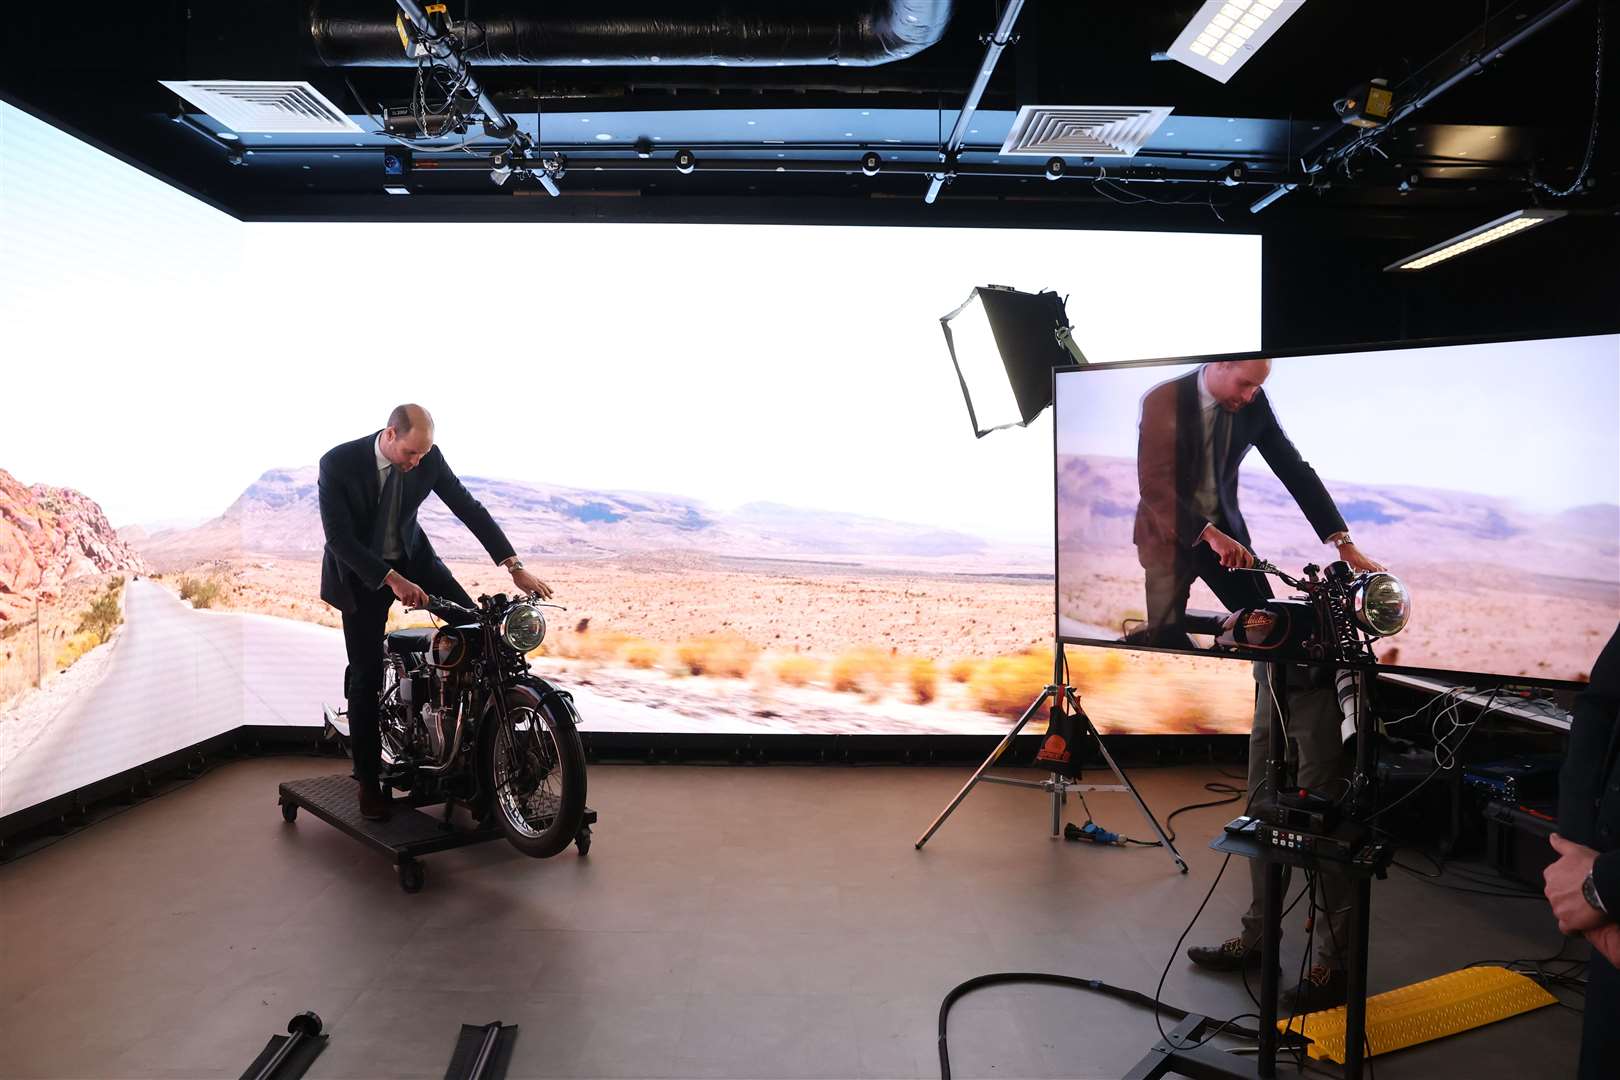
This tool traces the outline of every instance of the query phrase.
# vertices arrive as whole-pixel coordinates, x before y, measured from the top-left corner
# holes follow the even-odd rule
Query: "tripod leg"
[[[1040,697],[1036,699],[943,811],[939,814],[923,835],[916,841],[914,847],[919,851],[964,799],[983,776],[1001,757],[1033,716],[1057,690],[1055,686],[1047,686]]]
[[[1054,839],[1060,837],[1062,830],[1062,809],[1066,804],[1066,789],[1063,785],[1065,779],[1059,774],[1055,772],[1050,775],[1053,783],[1052,792],[1052,835]]]
[[[1064,687],[1067,699],[1086,732],[1096,744],[1105,761],[1120,783],[1128,790],[1142,814],[1149,823],[1162,844],[1183,874],[1188,873],[1188,865],[1162,828],[1134,785],[1123,772],[1109,753],[1101,737],[1084,711],[1072,688]]]

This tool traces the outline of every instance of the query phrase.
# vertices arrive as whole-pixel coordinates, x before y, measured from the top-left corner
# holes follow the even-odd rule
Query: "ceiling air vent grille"
[[[1070,155],[1134,157],[1173,110],[1169,107],[1131,106],[1023,106],[1020,111],[1000,152],[1004,155],[1024,155],[1045,157]]]
[[[226,127],[238,133],[295,134],[328,133],[358,133],[363,130],[308,82],[207,80],[203,81],[162,81],[162,85]]]

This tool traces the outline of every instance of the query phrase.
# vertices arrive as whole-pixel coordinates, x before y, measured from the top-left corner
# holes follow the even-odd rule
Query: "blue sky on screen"
[[[1259,237],[1180,234],[829,227],[576,224],[242,224],[10,107],[0,104],[0,314],[10,390],[33,408],[9,411],[0,464],[23,480],[79,487],[101,502],[115,525],[211,518],[266,468],[311,465],[329,446],[376,429],[399,400],[419,400],[434,412],[445,457],[461,474],[696,497],[720,509],[759,500],[908,521],[1048,545],[1052,530],[1051,419],[975,441],[937,321],[980,283],[1065,292],[1081,345],[1097,361],[1242,350],[1259,347]]]
[[[1421,486],[1509,498],[1532,510],[1555,511],[1581,505],[1620,502],[1620,437],[1613,422],[1620,405],[1620,338],[1613,335],[1277,359],[1265,387],[1284,430],[1320,475],[1329,480]],[[1191,369],[1180,366],[1082,372],[1058,377],[1058,452],[1135,457],[1140,397],[1152,386]],[[1258,453],[1244,467],[1265,468]]]

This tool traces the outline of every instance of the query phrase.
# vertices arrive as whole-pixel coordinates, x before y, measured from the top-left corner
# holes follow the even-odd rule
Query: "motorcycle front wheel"
[[[487,711],[479,742],[480,781],[490,796],[488,808],[498,820],[508,841],[523,854],[538,858],[554,857],[574,841],[582,826],[586,796],[586,770],[582,745],[569,708],[555,699],[545,699],[531,686],[513,686],[505,692],[505,720],[494,707]]]

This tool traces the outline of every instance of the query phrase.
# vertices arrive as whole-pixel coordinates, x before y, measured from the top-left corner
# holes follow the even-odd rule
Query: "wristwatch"
[[[1347,531],[1343,531],[1328,538],[1328,543],[1336,547],[1341,547],[1353,544],[1351,534]]]
[[[1590,905],[1604,914],[1609,914],[1596,888],[1593,870],[1589,871],[1582,883],[1582,894],[1584,898]]]
[[[501,564],[510,572],[514,572],[524,567],[523,561],[515,556]]]

